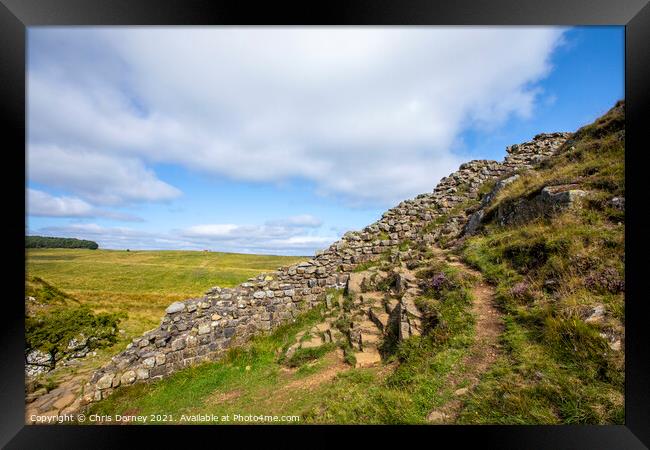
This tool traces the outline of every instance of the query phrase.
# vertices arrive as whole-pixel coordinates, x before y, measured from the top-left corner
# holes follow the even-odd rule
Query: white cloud
[[[322,220],[309,214],[298,215],[289,217],[285,219],[267,221],[267,225],[274,226],[299,227],[317,228],[322,225]]]
[[[121,157],[103,153],[97,150],[88,151],[64,149],[55,145],[32,145],[29,149],[28,174],[29,179],[46,185],[71,191],[86,200],[98,205],[116,205],[140,201],[156,201],[169,200],[180,196],[181,192],[176,188],[156,178],[155,174],[139,160],[131,157]]]
[[[180,194],[177,189],[159,179],[149,167],[156,163],[178,164],[190,169],[237,180],[275,182],[298,178],[312,182],[320,194],[340,196],[353,203],[389,205],[432,188],[441,177],[456,169],[463,158],[450,151],[461,132],[470,127],[496,127],[512,116],[530,117],[540,93],[535,84],[549,73],[549,55],[561,41],[561,29],[540,27],[480,28],[446,27],[394,28],[154,28],[61,29],[30,29],[29,104],[29,177],[36,181],[65,188],[89,202],[100,204],[171,199]]]
[[[126,221],[143,221],[137,216],[96,208],[79,198],[66,196],[54,196],[46,192],[29,188],[27,190],[27,213],[32,216],[49,217],[101,217]]]
[[[78,198],[62,196],[63,197],[55,197],[45,192],[33,189],[27,189],[27,206],[29,213],[34,216],[69,217],[87,217],[92,215],[93,206]]]
[[[317,249],[327,246],[336,240],[336,236],[332,235],[324,236],[314,234],[315,230],[320,227],[321,221],[316,217],[309,215],[300,215],[268,222],[262,225],[208,224],[195,225],[184,229],[174,231],[174,235],[197,242],[201,242],[203,246],[217,246],[217,248],[236,248],[260,251],[266,254],[269,250],[280,252],[303,250],[312,253]]]

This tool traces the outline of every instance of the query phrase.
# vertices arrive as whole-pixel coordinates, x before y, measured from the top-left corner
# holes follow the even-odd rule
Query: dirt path
[[[336,351],[326,356],[325,360],[329,365],[326,369],[309,376],[293,380],[281,387],[280,392],[284,390],[292,392],[298,389],[312,389],[332,380],[340,373],[350,369],[350,366],[342,362],[343,357],[341,352],[338,348]]]
[[[462,373],[452,373],[448,376],[445,385],[454,392],[454,397],[446,403],[430,412],[427,417],[428,422],[444,424],[455,423],[463,404],[463,398],[477,386],[481,376],[495,361],[501,351],[499,337],[503,330],[503,325],[498,311],[493,304],[494,288],[485,282],[480,272],[472,269],[461,262],[454,255],[446,255],[447,262],[451,265],[459,268],[478,277],[480,281],[473,287],[472,292],[473,301],[472,310],[476,320],[476,326],[475,339],[469,353],[463,360],[459,366],[465,368]],[[469,382],[463,388],[458,387],[461,382]],[[441,256],[445,256],[443,251],[439,250]]]

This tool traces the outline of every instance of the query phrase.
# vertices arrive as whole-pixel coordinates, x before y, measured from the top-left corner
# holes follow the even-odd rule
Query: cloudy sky
[[[108,27],[60,28],[31,27],[28,31],[27,233],[92,239],[107,249],[205,249],[257,253],[308,255],[327,246],[349,229],[358,229],[378,219],[383,211],[404,199],[432,190],[438,181],[469,159],[502,159],[507,145],[528,140],[539,132],[572,131],[603,113],[624,95],[623,27],[552,28],[548,27],[369,27],[351,28],[217,27],[195,28]]]

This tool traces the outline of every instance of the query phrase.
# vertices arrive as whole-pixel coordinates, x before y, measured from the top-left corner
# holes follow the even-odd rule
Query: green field
[[[96,312],[125,312],[129,315],[120,325],[122,332],[118,344],[106,351],[106,355],[122,349],[128,340],[158,326],[166,308],[172,302],[201,295],[212,286],[232,287],[253,276],[304,260],[307,257],[291,257],[192,251],[133,251],[73,249],[26,249],[26,277],[39,277],[90,307]],[[104,357],[95,359],[98,364]]]

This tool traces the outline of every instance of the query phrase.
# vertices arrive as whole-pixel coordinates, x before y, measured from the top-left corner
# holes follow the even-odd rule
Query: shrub
[[[619,271],[611,267],[608,267],[601,271],[585,276],[584,283],[587,288],[593,290],[598,290],[616,293],[625,291],[625,280],[620,276]]]
[[[105,313],[95,314],[86,305],[77,307],[64,307],[58,308],[26,318],[25,322],[26,354],[33,350],[38,350],[48,353],[51,357],[53,369],[58,361],[71,354],[77,352],[79,348],[69,348],[70,341],[85,341],[85,346],[90,350],[110,346],[117,341],[117,325],[126,314],[109,314]]]

